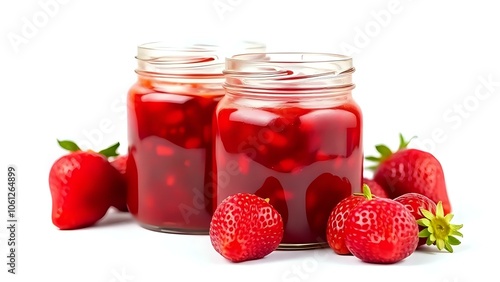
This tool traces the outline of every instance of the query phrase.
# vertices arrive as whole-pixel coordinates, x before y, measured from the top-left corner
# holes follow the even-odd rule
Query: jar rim
[[[312,63],[344,62],[352,63],[352,57],[345,55],[336,53],[316,52],[250,52],[237,54],[225,59],[228,61],[249,62],[250,61],[258,63],[268,62],[269,63],[289,64]],[[277,57],[293,58],[291,59],[273,59]],[[312,59],[306,59],[305,55],[306,56]],[[300,59],[294,58],[296,57]]]

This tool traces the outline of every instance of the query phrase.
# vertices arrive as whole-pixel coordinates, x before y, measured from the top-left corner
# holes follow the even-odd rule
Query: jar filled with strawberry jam
[[[217,106],[214,118],[214,145],[215,189],[214,206],[230,195],[241,192],[253,193],[263,198],[267,198],[282,216],[285,228],[284,236],[279,249],[302,249],[326,247],[326,228],[329,215],[337,203],[354,192],[361,192],[363,163],[362,136],[362,112],[351,94],[354,87],[352,80],[354,70],[351,57],[334,54],[302,53],[248,53],[234,56],[226,60],[224,89],[226,93]]]
[[[212,124],[212,117],[217,104],[224,94],[222,85],[223,81],[224,58],[232,52],[243,52],[248,51],[261,52],[265,49],[261,43],[246,42],[223,46],[200,44],[191,44],[175,47],[162,42],[139,45],[137,57],[138,65],[136,71],[138,79],[128,92],[128,114],[129,159],[127,164],[128,188],[128,208],[140,225],[151,230],[175,233],[196,234],[207,234],[213,209]]]

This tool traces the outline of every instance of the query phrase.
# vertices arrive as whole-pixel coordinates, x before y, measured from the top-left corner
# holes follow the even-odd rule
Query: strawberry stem
[[[453,214],[444,215],[443,206],[440,200],[436,206],[436,213],[434,214],[427,210],[419,209],[424,217],[416,221],[421,226],[426,228],[419,232],[419,238],[427,238],[426,244],[429,246],[435,244],[439,250],[444,249],[453,254],[453,250],[452,246],[457,245],[461,243],[455,236],[463,237],[462,233],[459,231],[463,226],[463,224],[457,225],[450,223],[453,217]]]
[[[372,200],[373,198],[371,191],[368,185],[367,184],[363,184],[363,194],[367,200]]]

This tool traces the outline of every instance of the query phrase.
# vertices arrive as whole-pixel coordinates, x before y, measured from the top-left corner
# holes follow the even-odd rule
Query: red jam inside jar
[[[180,50],[167,47],[162,43],[151,43],[139,46],[138,60],[139,66],[137,70],[138,80],[131,88],[128,95],[128,116],[129,160],[127,165],[128,185],[128,206],[131,213],[142,226],[152,230],[173,233],[198,234],[207,234],[213,210],[212,119],[216,105],[224,94],[222,86],[223,78],[223,63],[217,50],[202,45]]]
[[[362,142],[362,116],[360,108],[352,98],[351,91],[354,87],[351,81],[353,69],[350,58],[331,54],[270,54],[261,55],[250,54],[235,56],[226,62],[226,94],[217,107],[214,123],[215,141],[214,165],[216,169],[215,185],[216,189],[214,201],[216,205],[229,195],[241,192],[254,193],[269,200],[282,216],[285,226],[285,233],[279,249],[303,249],[328,246],[325,242],[327,221],[332,209],[339,201],[353,193],[361,191],[363,159]]]

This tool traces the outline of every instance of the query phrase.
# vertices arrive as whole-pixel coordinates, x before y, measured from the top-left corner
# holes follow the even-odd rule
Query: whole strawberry
[[[340,255],[348,255],[352,253],[347,249],[345,242],[345,222],[350,211],[355,207],[361,203],[367,200],[363,195],[358,195],[354,194],[340,201],[335,207],[329,217],[326,231],[327,235],[327,240],[328,244],[334,251],[336,253]]]
[[[369,187],[371,191],[372,195],[382,198],[389,198],[388,194],[387,193],[382,186],[372,179],[369,179],[365,177],[364,179],[363,177],[363,183],[369,186]]]
[[[444,174],[441,164],[431,153],[416,149],[411,149],[407,148],[409,141],[405,141],[400,133],[400,144],[398,150],[393,153],[386,145],[377,145],[376,149],[382,156],[376,157],[370,156],[365,159],[379,163],[370,167],[374,172],[374,180],[382,186],[388,193],[389,197],[393,199],[401,195],[408,193],[418,193],[426,196],[436,203],[441,201],[445,212],[448,213],[452,210],[448,195]]]
[[[402,204],[391,199],[383,198],[373,198],[369,189],[365,186],[364,191],[367,201],[363,202],[352,209],[349,213],[345,222],[345,243],[349,251],[356,257],[365,262],[374,263],[389,264],[399,262],[412,254],[417,249],[419,228],[413,216]]]
[[[221,202],[217,207],[212,218],[209,231],[210,238],[212,245],[217,252],[227,259],[233,262],[239,262],[263,258],[278,248],[284,234],[284,228],[282,219],[279,213],[264,199],[253,194],[243,193],[239,193],[228,197]]]
[[[127,165],[128,155],[120,155],[113,159],[111,163],[120,173],[122,177],[122,185],[115,185],[116,188],[112,198],[112,206],[118,210],[122,212],[128,212],[127,201],[127,184],[126,169]]]
[[[414,216],[415,220],[420,220],[418,219],[425,218],[421,211],[422,208],[434,214],[436,210],[436,203],[427,197],[421,194],[415,193],[406,193],[394,199],[395,201],[399,202],[405,206],[410,212]],[[426,242],[427,238],[420,238],[418,246],[423,246]],[[426,228],[423,225],[419,227],[420,231]]]
[[[107,158],[111,156],[116,156],[116,149],[119,145],[119,143],[99,152],[87,151],[83,151],[72,141],[58,141],[59,145],[71,152],[56,160],[52,166],[49,173],[49,184],[52,201],[52,209],[51,216],[53,224],[62,230],[69,229],[76,229],[91,226],[101,219],[107,212],[111,204],[112,195],[116,185],[120,185],[121,181],[121,175],[109,162]]]

